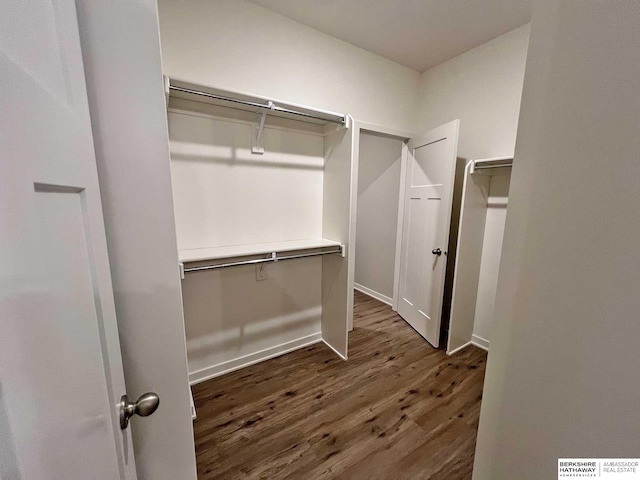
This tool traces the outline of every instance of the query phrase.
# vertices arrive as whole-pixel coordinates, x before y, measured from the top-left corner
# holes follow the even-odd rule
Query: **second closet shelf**
[[[287,241],[237,245],[181,250],[179,252],[179,262],[184,263],[199,262],[211,260],[217,260],[282,252],[287,252],[318,249],[343,246],[338,242],[322,238],[318,239],[310,239]]]

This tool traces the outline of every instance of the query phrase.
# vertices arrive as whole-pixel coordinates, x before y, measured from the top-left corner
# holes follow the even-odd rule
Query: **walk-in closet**
[[[0,480],[263,480],[394,479],[498,480],[551,478],[587,471],[559,456],[594,454],[623,460],[638,451],[637,378],[623,366],[637,364],[637,256],[638,99],[640,2],[506,0],[456,1],[324,0],[32,0],[8,0],[0,18],[0,228],[4,237],[0,251]]]
[[[521,87],[515,71],[506,90],[499,64],[513,61],[500,49],[471,56],[462,68],[448,67],[401,73],[365,51],[344,49],[344,43],[256,7],[252,2],[208,2],[200,0],[181,8],[169,0],[160,5],[172,192],[194,432],[199,472],[204,479],[231,478],[241,469],[251,478],[328,478],[332,470],[365,475],[369,464],[391,463],[356,457],[373,440],[382,449],[395,444],[395,425],[417,433],[416,449],[431,453],[442,447],[423,440],[420,429],[449,428],[449,424],[427,418],[434,408],[466,425],[450,446],[469,458],[478,413],[491,326],[510,169],[502,159],[474,160],[493,155],[512,155]],[[517,33],[510,42],[526,54],[526,35]]]

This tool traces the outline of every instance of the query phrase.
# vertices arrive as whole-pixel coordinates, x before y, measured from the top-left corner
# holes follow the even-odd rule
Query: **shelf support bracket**
[[[264,143],[263,138],[264,128],[267,112],[266,110],[262,110],[257,113],[256,121],[253,125],[252,132],[252,148],[251,150],[252,154],[257,154],[262,155],[264,152]],[[276,106],[273,102],[269,101],[266,106],[270,109],[272,109]]]

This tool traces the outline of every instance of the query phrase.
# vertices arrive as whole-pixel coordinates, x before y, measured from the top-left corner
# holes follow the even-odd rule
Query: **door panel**
[[[423,137],[411,140],[409,147],[403,225],[398,312],[411,326],[437,348],[439,343],[442,301],[446,263],[446,248],[448,243],[453,183],[455,168],[459,122],[456,120],[431,131]],[[438,248],[442,251],[442,255],[436,255],[431,252]]]
[[[0,20],[0,173],[0,229],[2,236],[0,259],[0,478],[85,480],[90,479],[136,479],[130,433],[119,429],[117,404],[125,390],[106,243],[74,2],[70,0],[25,2],[11,0]]]

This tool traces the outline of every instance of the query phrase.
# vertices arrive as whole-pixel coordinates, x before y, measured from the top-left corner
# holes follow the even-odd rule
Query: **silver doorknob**
[[[151,393],[146,393],[139,397],[135,403],[129,401],[128,397],[126,394],[121,397],[121,400],[118,406],[120,413],[120,425],[121,429],[126,429],[128,426],[130,418],[135,414],[144,417],[151,415],[157,410],[160,401],[159,396],[155,393],[149,392]]]
[[[439,256],[442,254],[442,250],[439,248],[437,248],[432,250],[432,254]]]

